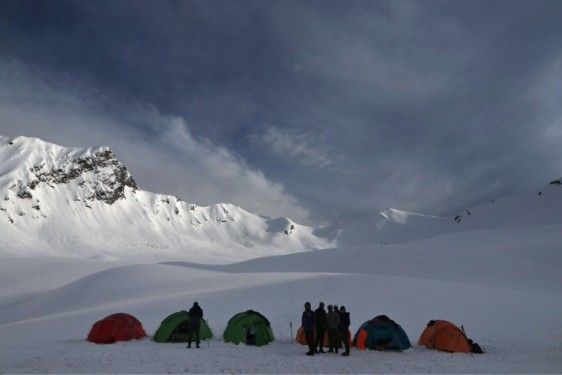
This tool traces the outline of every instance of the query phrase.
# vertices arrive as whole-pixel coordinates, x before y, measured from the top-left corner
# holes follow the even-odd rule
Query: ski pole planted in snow
[[[291,338],[291,342],[294,343],[293,336],[292,321],[290,323],[290,330]]]

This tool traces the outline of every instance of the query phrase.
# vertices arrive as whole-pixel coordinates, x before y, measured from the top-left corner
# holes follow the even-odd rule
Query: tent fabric
[[[302,326],[297,330],[296,340],[299,344],[306,345],[307,345],[306,339],[303,327]],[[323,344],[323,346],[328,347],[329,347],[329,338],[327,330],[324,335]],[[349,332],[348,335],[348,340],[350,347],[351,345],[351,332]],[[316,338],[316,329],[314,334],[315,340]],[[342,347],[341,342],[340,343],[339,347],[341,348]]]
[[[401,351],[412,347],[408,337],[399,324],[384,315],[380,315],[369,321],[362,324],[358,330],[353,340],[353,345],[359,349],[392,350],[397,350]]]
[[[448,352],[454,352],[471,353],[472,346],[465,334],[461,329],[449,321],[441,320],[431,320],[422,333],[418,343],[428,348]]]
[[[146,337],[146,333],[141,324],[140,321],[131,315],[124,313],[117,313],[104,318],[93,325],[88,335],[87,340],[94,343],[105,344],[113,343],[119,341],[126,341]]]
[[[164,319],[160,325],[160,326],[154,335],[153,340],[160,343],[167,342],[187,342],[190,329],[189,322],[189,316],[187,311],[183,310],[178,312],[173,313]],[[200,340],[206,340],[212,338],[212,333],[205,319],[202,318],[199,332]]]
[[[366,348],[365,346],[366,340],[368,336],[368,332],[364,329],[359,329],[358,333],[357,334],[356,347],[360,350],[365,350]]]
[[[235,314],[229,321],[223,335],[224,342],[231,342],[236,344],[243,343],[250,345],[262,346],[267,344],[275,339],[268,319],[258,312],[251,310]]]

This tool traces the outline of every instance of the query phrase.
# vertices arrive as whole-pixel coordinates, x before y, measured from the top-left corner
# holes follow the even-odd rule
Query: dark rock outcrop
[[[112,204],[116,201],[125,197],[124,194],[125,187],[129,187],[134,190],[138,190],[138,186],[124,165],[117,160],[114,153],[110,150],[104,150],[83,158],[72,159],[67,162],[61,167],[56,169],[46,170],[43,163],[32,167],[31,171],[35,178],[27,184],[26,188],[20,190],[17,197],[29,199],[32,198],[32,194],[28,189],[33,190],[37,187],[39,183],[45,183],[49,185],[64,184],[81,177],[87,172],[93,172],[95,176],[93,189],[94,193],[88,198],[102,201],[108,204]],[[82,180],[79,184],[82,186],[85,184]],[[103,170],[108,167],[110,170]]]

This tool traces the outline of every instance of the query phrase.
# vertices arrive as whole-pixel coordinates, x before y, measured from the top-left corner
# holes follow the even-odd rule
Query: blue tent
[[[381,315],[362,324],[355,335],[353,341],[354,346],[361,349],[388,350],[397,350],[401,351],[412,347],[408,337],[399,324],[396,323],[385,315]]]

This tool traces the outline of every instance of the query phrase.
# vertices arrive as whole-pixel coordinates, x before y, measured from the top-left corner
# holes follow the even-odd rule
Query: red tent
[[[125,341],[142,338],[146,336],[146,334],[139,320],[129,314],[121,313],[117,313],[106,317],[93,325],[87,338],[88,341],[101,344],[113,343],[117,341]]]

